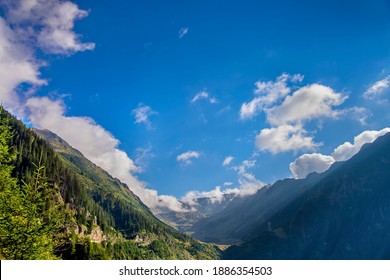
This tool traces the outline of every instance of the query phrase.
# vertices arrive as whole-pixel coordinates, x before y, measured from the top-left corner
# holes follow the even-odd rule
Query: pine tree
[[[0,125],[0,257],[8,259],[54,259],[53,249],[54,245],[53,234],[60,225],[59,211],[50,203],[53,199],[53,192],[50,191],[44,178],[44,167],[39,164],[36,168],[33,178],[31,182],[18,185],[16,180],[11,175],[13,167],[11,163],[15,158],[15,153],[11,152],[9,148],[9,142],[12,135],[6,120],[1,114]]]

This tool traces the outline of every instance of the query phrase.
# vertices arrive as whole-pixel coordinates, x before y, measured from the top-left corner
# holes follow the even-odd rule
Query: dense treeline
[[[126,186],[93,164],[55,135],[47,131],[41,132],[39,137],[33,130],[26,127],[2,108],[0,108],[1,129],[0,134],[0,199],[0,229],[5,228],[0,237],[0,257],[22,259],[50,259],[54,258],[73,259],[217,259],[220,253],[213,246],[200,243],[178,232],[156,219],[150,211]],[[15,224],[15,217],[24,217],[25,228],[19,228],[20,233],[13,232],[6,234],[6,230]],[[24,246],[32,248],[36,245],[45,249],[42,254],[32,254],[19,249]],[[29,214],[17,216],[16,210],[21,204],[31,208]],[[38,238],[33,237],[32,226],[35,218],[35,224],[42,226],[36,229]],[[6,249],[8,245],[14,248],[19,254],[8,254]],[[14,196],[15,205],[9,205],[8,200]],[[93,240],[90,237],[92,233],[101,237]],[[60,153],[55,152],[52,147],[57,148]]]

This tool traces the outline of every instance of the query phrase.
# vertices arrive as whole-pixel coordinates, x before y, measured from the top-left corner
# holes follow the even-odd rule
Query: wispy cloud
[[[363,93],[363,97],[366,99],[370,100],[374,100],[378,98],[383,95],[384,92],[389,88],[390,84],[390,76],[387,76],[387,77],[383,79],[378,81],[373,84]]]
[[[197,158],[199,158],[201,154],[197,151],[193,151],[191,150],[177,156],[177,161],[181,162],[185,165],[188,165],[192,163],[192,159]]]
[[[210,96],[208,92],[205,90],[199,92],[192,98],[191,102],[194,103],[195,103],[201,100],[207,100],[209,103],[214,104],[218,103],[219,102],[217,98]]]
[[[189,29],[188,27],[183,27],[179,30],[178,34],[180,39],[182,38],[188,33]]]
[[[233,161],[234,157],[232,156],[227,156],[224,160],[222,164],[223,166],[227,166]]]
[[[153,128],[150,120],[150,116],[159,114],[155,111],[154,112],[150,106],[147,106],[142,103],[140,103],[137,108],[132,110],[132,114],[134,115],[135,119],[134,123],[137,124],[142,124],[144,125],[149,129]]]
[[[145,170],[147,167],[148,163],[151,159],[155,157],[155,154],[152,152],[153,148],[151,144],[149,143],[147,147],[140,147],[136,149],[135,154],[135,164],[137,165],[138,171],[139,173],[145,172]]]

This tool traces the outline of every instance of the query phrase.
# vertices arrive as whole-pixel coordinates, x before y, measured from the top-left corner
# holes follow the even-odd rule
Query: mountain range
[[[128,186],[116,179],[84,157],[80,152],[73,148],[55,134],[47,130],[30,129],[2,108],[0,109],[1,128],[5,131],[1,140],[2,148],[12,151],[1,166],[1,170],[11,168],[11,179],[18,182],[14,184],[8,183],[0,187],[0,230],[2,238],[0,240],[0,257],[22,259],[31,258],[90,259],[218,259],[221,251],[215,246],[199,242],[181,233],[157,219],[153,214],[131,190]],[[31,204],[38,222],[42,225],[35,233],[37,238],[26,243],[31,248],[39,245],[36,240],[45,237],[51,246],[49,251],[41,244],[42,249],[46,254],[36,255],[33,251],[21,250],[21,246],[16,246],[12,244],[22,243],[23,235],[31,229],[24,223],[16,223],[17,220],[25,220],[30,224]],[[50,234],[42,235],[43,226],[50,223],[57,216],[56,224],[45,228]],[[15,201],[15,208],[10,207],[8,201],[19,196],[21,201]],[[29,199],[27,195],[31,185],[37,187],[31,191],[34,199]],[[14,231],[17,224],[20,228],[19,233]],[[17,210],[27,209],[23,212]]]
[[[0,234],[0,258],[9,259],[242,259],[389,259],[390,253],[390,134],[384,135],[371,144],[365,144],[359,152],[346,162],[335,162],[327,172],[310,174],[304,179],[285,179],[263,187],[256,194],[242,197],[233,195],[224,197],[222,201],[216,202],[209,198],[199,198],[191,205],[182,204],[190,210],[184,213],[166,212],[157,216],[124,184],[93,163],[51,131],[27,128],[24,124],[1,108],[0,113]]]
[[[235,199],[222,211],[200,221],[193,226],[194,236],[207,241],[234,244],[224,252],[223,259],[386,259],[390,258],[390,138],[390,133],[377,139],[374,143],[364,145],[359,153],[346,162],[338,162],[327,171],[321,174],[311,174],[305,179],[285,179],[261,190],[253,196]]]

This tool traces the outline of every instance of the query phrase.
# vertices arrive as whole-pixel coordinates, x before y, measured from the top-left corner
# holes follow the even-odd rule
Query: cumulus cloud
[[[46,84],[46,81],[40,78],[39,68],[41,63],[35,59],[33,52],[18,40],[18,36],[7,24],[0,16],[0,70],[1,74],[0,81],[0,101],[8,108],[12,111],[16,111],[20,105],[21,99],[17,90],[17,86],[24,83],[34,86],[38,86]]]
[[[181,162],[185,165],[188,165],[192,163],[192,159],[201,157],[200,156],[200,152],[196,151],[191,151],[191,150],[177,156],[177,161]]]
[[[268,121],[273,125],[282,125],[282,124],[302,122],[321,117],[335,118],[341,113],[332,108],[341,104],[345,101],[346,97],[341,94],[334,92],[332,88],[317,84],[313,84],[308,86],[303,87],[296,91],[291,95],[286,97],[281,105],[273,108],[268,111],[267,114]]]
[[[340,93],[335,92],[332,88],[316,83],[301,87],[293,91],[294,85],[303,81],[304,76],[299,74],[292,75],[284,73],[272,81],[259,81],[255,82],[256,88],[254,91],[255,96],[250,102],[242,104],[240,112],[240,120],[251,118],[261,112],[263,112],[267,121],[272,127],[262,129],[256,138],[256,146],[262,151],[269,151],[274,154],[291,151],[297,152],[301,150],[315,151],[321,144],[314,141],[313,132],[308,132],[304,127],[307,122],[314,120],[322,121],[325,118],[338,118],[347,114],[347,111],[355,116],[360,123],[364,123],[366,119],[369,115],[367,110],[360,108],[337,110],[336,107],[344,103],[347,97]]]
[[[73,31],[75,21],[83,18],[89,15],[87,11],[79,9],[77,5],[69,1],[51,0],[18,0],[14,1],[3,1],[7,11],[7,19],[14,27],[14,29],[26,39],[33,41],[39,47],[47,53],[64,54],[94,49],[95,45],[92,43],[84,43],[80,42],[80,36]]]
[[[208,92],[204,90],[199,92],[193,97],[194,98],[190,101],[193,103],[195,103],[201,100],[206,100],[210,102],[211,104],[215,104],[219,102],[218,101],[215,97],[210,97]]]
[[[282,152],[290,151],[292,150],[296,152],[300,150],[314,150],[322,144],[320,143],[314,143],[313,137],[309,136],[307,131],[303,129],[301,125],[290,125],[286,124],[275,127],[262,129],[260,133],[256,138],[256,143],[257,147],[261,150],[267,150],[274,154]]]
[[[188,33],[189,29],[188,27],[184,27],[180,29],[178,33],[179,34],[179,38],[182,38]]]
[[[157,112],[153,111],[151,107],[149,106],[143,105],[145,104],[140,103],[137,108],[132,110],[132,114],[134,115],[135,119],[134,123],[137,124],[141,124],[145,125],[148,129],[152,128],[152,125],[150,120],[150,116],[158,114]]]
[[[230,156],[227,156],[224,160],[222,164],[223,166],[227,166],[228,165],[233,161],[234,157]]]
[[[292,173],[295,178],[305,178],[309,174],[313,172],[321,173],[329,169],[329,168],[335,161],[333,157],[324,155],[317,153],[312,154],[305,154],[296,159],[294,162],[290,163],[290,169]]]
[[[79,51],[93,49],[94,44],[80,42],[80,36],[73,31],[75,21],[86,16],[87,12],[79,9],[76,5],[69,1],[49,0],[44,1],[40,0],[20,0],[10,1],[4,0],[0,2],[0,7],[3,12],[0,18],[0,69],[1,73],[0,94],[0,99],[10,111],[22,114],[24,100],[33,93],[36,88],[47,83],[44,79],[41,78],[39,68],[47,63],[36,58],[36,51],[39,49],[49,53],[55,53],[68,54]],[[22,84],[31,86],[26,92],[26,86],[22,90],[17,87]]]
[[[286,96],[291,92],[291,88],[286,84],[290,81],[294,83],[303,81],[303,76],[299,74],[292,75],[284,73],[278,77],[277,77],[275,81],[260,81],[260,80],[255,83],[256,88],[253,93],[257,96],[254,99],[247,103],[243,103],[241,107],[240,113],[240,117],[242,120],[251,118],[258,114],[259,112],[263,111],[272,106],[281,99]]]
[[[379,97],[380,96],[389,88],[390,84],[390,76],[387,76],[387,77],[383,79],[378,81],[373,84],[363,93],[363,97],[366,99],[371,100],[373,100]]]
[[[367,130],[354,137],[354,143],[346,142],[338,146],[331,155],[325,155],[316,153],[312,154],[305,154],[296,159],[294,162],[290,163],[290,170],[295,178],[305,178],[309,174],[313,172],[321,173],[329,169],[332,164],[337,161],[345,161],[351,158],[360,151],[361,147],[365,144],[374,142],[377,138],[386,134],[390,132],[390,128],[385,128],[379,131],[371,130]]]

